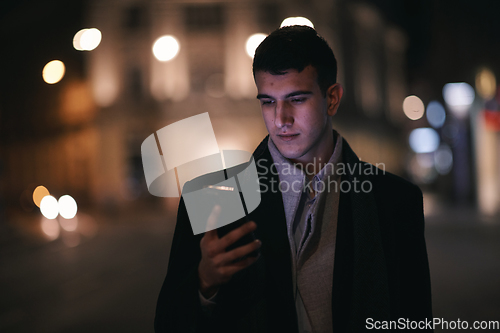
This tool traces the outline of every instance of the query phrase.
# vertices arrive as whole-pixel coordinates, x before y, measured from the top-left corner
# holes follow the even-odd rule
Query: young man
[[[252,221],[220,238],[215,230],[193,237],[183,200],[180,205],[167,276],[158,301],[155,323],[155,332],[355,332],[381,326],[392,321],[424,321],[431,318],[430,281],[425,243],[421,190],[400,178],[360,161],[343,138],[332,129],[332,118],[337,112],[344,91],[336,81],[336,61],[331,49],[315,30],[304,26],[280,28],[268,36],[256,50],[253,67],[263,118],[269,134],[254,152],[261,188],[261,204],[250,216]],[[252,230],[258,240],[227,252],[227,247]],[[234,261],[256,250],[260,251],[260,256]],[[215,209],[209,219],[216,219],[218,213]]]

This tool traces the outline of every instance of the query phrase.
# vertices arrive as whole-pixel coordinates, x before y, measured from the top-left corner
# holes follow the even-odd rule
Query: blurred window
[[[188,31],[196,32],[209,31],[218,31],[223,29],[224,23],[224,7],[220,4],[191,4],[185,6],[185,20]]]
[[[123,25],[126,29],[132,31],[138,30],[144,27],[147,20],[145,16],[146,12],[144,6],[134,5],[125,9]]]
[[[128,86],[130,93],[130,95],[134,101],[139,102],[142,100],[144,90],[143,87],[142,77],[142,73],[140,69],[136,67],[131,67],[129,71],[128,72]]]

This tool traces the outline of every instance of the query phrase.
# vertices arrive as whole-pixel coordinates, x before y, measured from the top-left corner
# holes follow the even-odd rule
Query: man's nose
[[[275,115],[275,126],[279,128],[288,127],[292,126],[294,121],[293,114],[291,109],[287,102],[278,102],[276,106]]]

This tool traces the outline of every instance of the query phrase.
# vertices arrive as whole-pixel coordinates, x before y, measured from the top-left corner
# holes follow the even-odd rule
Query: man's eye
[[[261,104],[264,105],[269,105],[273,103],[275,101],[269,100],[261,100]]]
[[[294,103],[301,103],[305,101],[307,99],[305,98],[293,98],[291,101]]]

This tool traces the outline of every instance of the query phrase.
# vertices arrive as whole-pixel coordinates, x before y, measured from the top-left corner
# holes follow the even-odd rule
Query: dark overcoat
[[[342,177],[344,191],[340,193],[333,279],[332,284],[332,311],[334,332],[358,332],[367,330],[367,319],[382,321],[406,319],[419,321],[432,318],[429,269],[424,234],[424,225],[422,193],[418,187],[398,177],[359,160],[346,141],[343,139],[342,160],[347,167]],[[155,321],[155,332],[259,332],[297,332],[297,321],[293,289],[291,256],[282,197],[280,191],[269,191],[272,181],[275,185],[279,180],[268,147],[267,136],[254,153],[261,189],[261,203],[249,216],[257,224],[256,237],[262,241],[261,255],[257,262],[234,275],[230,282],[220,288],[215,309],[210,318],[203,315],[199,298],[197,269],[201,256],[199,244],[203,234],[193,235],[185,205],[181,198],[170,256],[167,275],[158,299]],[[364,182],[364,189],[369,191],[360,191],[360,185]]]

